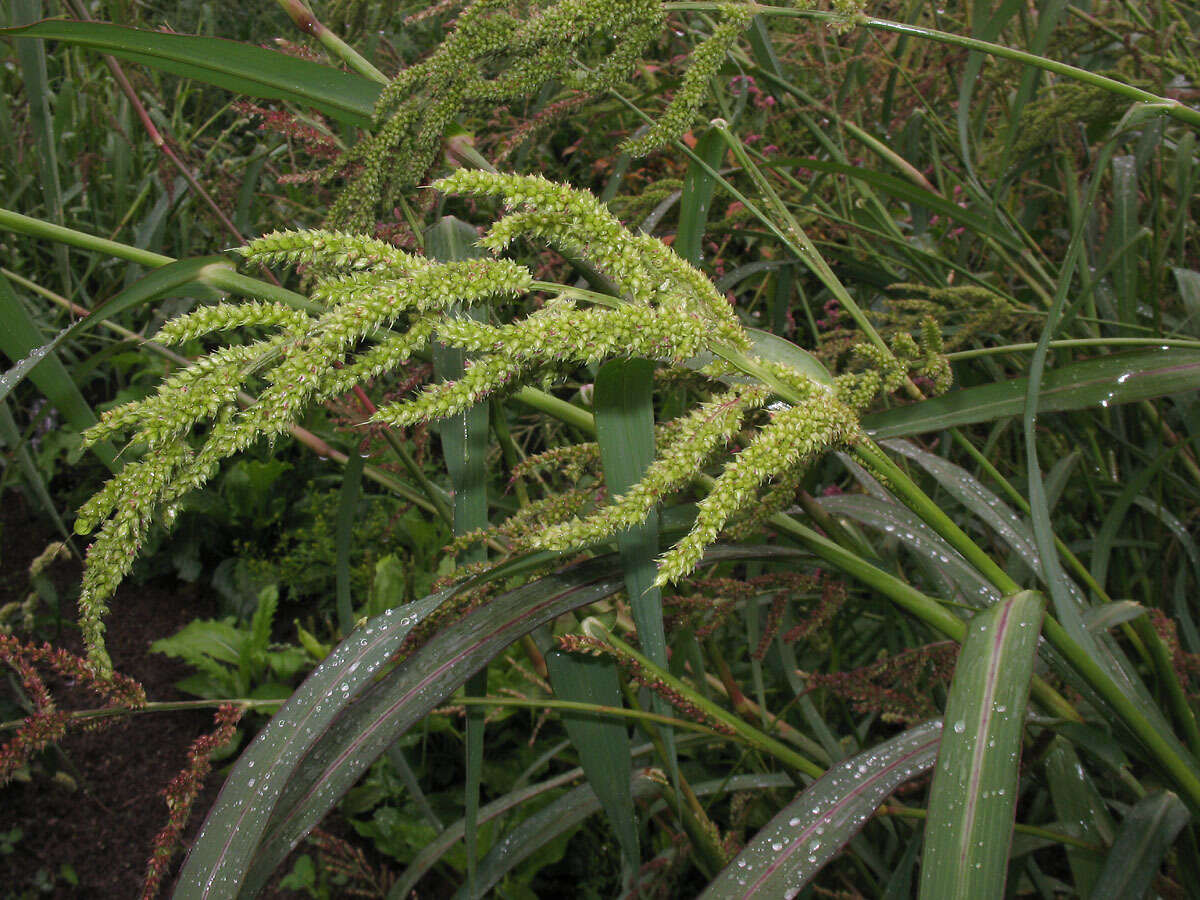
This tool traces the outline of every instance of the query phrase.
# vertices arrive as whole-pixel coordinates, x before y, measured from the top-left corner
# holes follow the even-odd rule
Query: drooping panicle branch
[[[942,381],[947,373],[936,328],[923,328],[920,345],[907,335],[897,338],[895,359],[863,351],[864,370],[841,376],[832,388],[804,370],[754,357],[752,341],[725,299],[709,280],[654,237],[630,232],[592,195],[536,177],[461,171],[437,185],[445,191],[502,199],[508,210],[480,241],[495,254],[506,252],[516,238],[545,243],[587,262],[616,288],[613,298],[565,287],[540,309],[506,324],[461,315],[465,308],[522,297],[536,285],[528,268],[498,255],[446,263],[411,255],[374,239],[328,231],[274,233],[251,243],[241,252],[252,262],[305,266],[314,276],[315,314],[272,302],[221,303],[189,313],[163,326],[164,339],[180,343],[236,329],[266,331],[258,340],[220,347],[165,380],[156,393],[108,412],[84,437],[89,443],[127,432],[132,452],[145,451],[81,508],[76,526],[80,532],[99,530],[88,552],[81,602],[83,633],[98,672],[110,669],[102,641],[106,602],[128,570],[155,520],[169,525],[182,498],[211,478],[222,461],[263,438],[272,441],[296,423],[307,409],[404,364],[433,339],[468,351],[465,373],[378,408],[373,421],[406,426],[460,413],[489,397],[538,379],[615,358],[650,358],[669,368],[685,366],[722,376],[732,371],[725,359],[746,359],[745,371],[766,378],[771,384],[735,384],[659,430],[661,452],[639,483],[583,518],[561,521],[583,510],[583,501],[554,505],[556,523],[528,540],[555,549],[602,540],[643,520],[668,494],[681,489],[738,434],[746,446],[728,462],[703,502],[692,532],[663,557],[659,583],[686,576],[728,523],[742,521],[757,504],[772,508],[787,502],[805,465],[823,450],[858,440],[857,411],[879,391],[900,383],[909,367]],[[774,391],[785,393],[791,407],[775,408],[765,427],[742,433]],[[700,354],[721,347],[723,360],[702,367]],[[243,390],[259,386],[258,398],[242,408]]]

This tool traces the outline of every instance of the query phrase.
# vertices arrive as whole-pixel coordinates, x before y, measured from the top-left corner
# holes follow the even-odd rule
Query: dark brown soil
[[[0,837],[18,827],[22,835],[0,859],[0,898],[51,897],[132,898],[139,896],[151,841],[167,820],[168,811],[160,792],[185,764],[188,747],[196,738],[214,729],[211,710],[142,714],[95,732],[73,731],[59,745],[62,754],[47,750],[32,766],[33,780],[0,788]],[[150,643],[179,629],[194,617],[212,617],[216,612],[211,597],[192,585],[159,582],[142,585],[127,583],[114,598],[106,635],[116,670],[139,680],[152,700],[188,699],[172,686],[189,671],[175,660],[148,651]],[[21,496],[10,491],[0,498],[0,605],[23,598],[28,591],[28,565],[56,535],[31,513]],[[78,583],[79,563],[55,562],[51,576],[62,593]],[[211,774],[189,825],[196,831],[219,786],[219,771]],[[78,690],[57,696],[61,709],[99,705],[93,696]],[[56,645],[79,653],[80,643],[75,629],[64,629]],[[78,784],[74,788],[50,776],[55,769],[67,772]],[[73,607],[65,613],[73,621]]]
[[[154,838],[169,820],[162,790],[186,764],[188,748],[199,737],[214,731],[213,709],[135,714],[97,731],[72,730],[56,747],[49,748],[30,762],[31,779],[0,786],[0,900],[33,900],[47,897],[130,900],[141,896],[146,865]],[[116,671],[140,681],[150,701],[193,700],[173,686],[192,671],[177,660],[149,651],[151,642],[175,633],[193,619],[219,616],[216,598],[203,586],[162,579],[141,585],[128,580],[112,599],[105,640]],[[25,598],[30,591],[29,564],[60,536],[30,509],[21,494],[11,491],[0,494],[0,606]],[[52,644],[81,655],[74,603],[65,601],[77,594],[81,568],[78,560],[58,560],[47,572],[64,601],[64,626]],[[196,802],[182,843],[188,847],[217,795],[229,760],[217,764]],[[365,852],[364,861],[381,875],[389,862],[362,845],[349,824],[335,814],[320,827],[345,847]],[[60,710],[86,709],[102,705],[94,694],[78,686],[67,685],[42,672]],[[296,856],[306,853],[327,858],[305,842],[279,867],[274,882],[289,872]],[[178,851],[158,896],[169,896],[185,853]],[[291,900],[309,895],[281,889],[273,883],[262,892],[266,900]],[[0,698],[12,696],[7,667],[0,662]],[[422,896],[447,896],[452,884],[423,889]],[[12,734],[0,731],[0,746]],[[54,635],[38,633],[37,644]]]

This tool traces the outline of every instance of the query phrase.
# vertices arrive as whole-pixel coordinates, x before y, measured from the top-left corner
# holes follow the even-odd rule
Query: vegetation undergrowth
[[[90,533],[77,606],[86,660],[38,642],[64,628],[56,590],[34,571],[28,599],[0,610],[0,655],[14,673],[0,777],[38,777],[36,754],[76,726],[170,709],[113,668],[104,621],[124,579],[163,574],[212,586],[223,608],[147,648],[186,660],[197,673],[178,686],[219,712],[167,793],[169,814],[150,854],[143,896],[250,897],[271,883],[312,894],[507,896],[920,897],[1199,895],[1200,729],[1197,724],[1200,451],[1200,272],[1194,223],[1198,8],[1186,3],[909,4],[467,0],[426,5],[288,1],[248,19],[208,12],[175,33],[154,28],[187,6],[114,10],[108,24],[72,0],[46,22],[38,0],[18,0],[0,29],[11,51],[5,81],[0,347],[12,363],[0,381],[4,487],[25,492],[69,542]],[[180,865],[175,853],[201,782],[216,763],[224,786]],[[92,687],[108,706],[61,711],[38,666]]]

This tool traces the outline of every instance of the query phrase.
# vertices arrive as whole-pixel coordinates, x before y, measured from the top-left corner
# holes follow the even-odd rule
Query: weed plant
[[[11,776],[73,723],[165,708],[115,673],[104,647],[104,615],[142,555],[171,558],[182,576],[226,586],[230,619],[195,623],[155,646],[193,662],[192,688],[219,709],[216,732],[195,746],[148,866],[146,897],[162,888],[197,785],[244,709],[279,709],[240,752],[173,885],[176,897],[252,896],[274,879],[315,896],[457,890],[460,896],[1200,897],[1195,815],[1200,812],[1196,512],[1200,505],[1200,272],[1194,224],[1198,9],[1186,3],[832,5],[570,0],[381,5],[287,0],[251,22],[212,13],[180,36],[151,30],[185,9],[123,10],[116,29],[67,2],[70,19],[33,25],[40,4],[19,0],[8,14],[5,84],[0,347],[13,363],[0,382],[5,482],[27,492],[63,530],[91,535],[79,599],[87,662],[33,648],[30,609],[0,611],[4,652],[35,712],[7,723],[1,772]],[[67,666],[112,703],[101,710],[59,711],[35,668]],[[261,43],[290,21],[299,27],[276,49],[228,46],[217,35]],[[362,846],[317,827],[331,813],[348,821]],[[307,851],[287,874],[276,870],[302,842]]]

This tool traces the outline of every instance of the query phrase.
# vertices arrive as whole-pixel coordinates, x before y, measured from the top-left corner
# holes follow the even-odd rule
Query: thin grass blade
[[[53,521],[60,534],[69,542],[73,535],[62,519],[42,475],[22,438],[7,401],[0,400],[0,441],[11,453],[15,459],[28,488],[30,489],[48,517]]]
[[[482,892],[490,891],[508,872],[552,840],[574,829],[600,810],[601,804],[590,783],[575,788],[532,815],[497,841],[480,863],[478,874],[479,888]],[[661,784],[646,771],[638,772],[626,785],[624,792],[634,798],[651,796],[660,790]],[[455,895],[456,900],[467,900],[468,894],[462,889]]]
[[[387,896],[388,900],[405,900],[411,896],[419,881],[458,841],[462,840],[465,829],[465,820],[460,819],[440,833],[436,839],[419,851],[389,891]],[[509,792],[479,809],[478,822],[483,825],[495,820],[517,807],[546,793],[568,785],[583,775],[582,769],[572,769],[550,779]]]
[[[213,298],[217,293],[205,285],[206,278],[210,276],[213,266],[229,268],[221,257],[203,257],[172,262],[150,273],[130,287],[114,296],[68,327],[59,332],[52,340],[34,346],[15,356],[8,349],[6,340],[0,347],[7,354],[20,361],[0,376],[0,399],[6,397],[39,363],[65,343],[84,334],[127,309],[188,289]],[[5,316],[14,315],[6,304],[4,311]],[[8,339],[18,345],[13,334]],[[0,275],[0,281],[8,282]]]
[[[698,141],[694,151],[707,166],[691,163],[685,176],[681,196],[678,228],[673,246],[676,253],[693,265],[699,266],[702,258],[702,244],[715,187],[715,181],[708,170],[718,168],[725,151],[725,143],[718,131],[710,128]]]
[[[611,496],[619,496],[636,484],[655,457],[653,391],[654,363],[643,359],[610,361],[602,366],[596,378],[594,405],[597,434],[606,488]],[[661,590],[655,586],[660,522],[657,509],[641,524],[618,535],[617,541],[633,616],[642,648],[650,660],[663,668],[667,667],[667,645],[663,620]],[[671,758],[667,765],[674,767],[672,733],[664,727],[663,732]],[[660,698],[654,697],[653,711],[667,715],[670,709]]]
[[[30,124],[37,142],[36,162],[48,218],[58,225],[64,225],[64,205],[58,158],[58,146],[50,100],[52,96],[46,62],[45,41],[21,41],[16,49],[21,66]],[[24,24],[33,22],[43,16],[42,0],[13,0],[14,21]],[[66,248],[59,246],[54,249],[64,294],[70,294],[72,277]]]
[[[819,498],[819,504],[831,513],[858,521],[900,541],[927,564],[945,595],[976,607],[988,606],[1000,600],[1000,593],[947,542],[908,508],[897,503],[859,494],[844,494]]]
[[[1034,572],[1045,584],[1045,573],[1030,526],[1012,509],[963,468],[941,457],[923,450],[908,441],[897,440],[884,442],[884,446],[915,461],[937,480],[938,484],[949,493],[979,519],[991,527],[1004,541]],[[1064,576],[1064,586],[1073,594],[1080,605],[1084,604],[1084,596],[1075,583]]]
[[[335,551],[336,607],[339,627],[343,635],[348,634],[353,630],[355,621],[351,588],[350,561],[353,527],[360,499],[365,460],[362,455],[352,450],[349,454],[342,475],[342,486],[340,491],[335,534]]]
[[[228,777],[185,862],[174,897],[236,897],[270,815],[305,753],[342,712],[345,704],[367,688],[378,673],[385,669],[409,631],[450,594],[442,592],[376,618],[341,644],[310,675],[241,756]]]
[[[1042,74],[1040,70],[1030,67],[1022,73],[1020,85],[1008,111],[1008,133],[1004,150],[999,162],[999,169],[1007,169],[1011,161],[1011,153],[1015,142],[1020,132],[1021,114],[1029,102],[1033,98]],[[1044,56],[1051,37],[1067,6],[1066,0],[1049,0],[1038,7],[1037,14],[1037,29],[1028,48],[1029,52]]]
[[[280,798],[246,879],[246,889],[251,895],[259,891],[289,852],[332,807],[382,752],[515,640],[564,613],[612,595],[624,583],[611,558],[589,563],[548,577],[501,596],[437,634],[366,691],[362,692],[310,749]]]
[[[869,169],[835,161],[804,157],[771,160],[769,167],[798,167],[820,172],[841,175],[860,181],[897,200],[927,209],[932,212],[954,221],[979,235],[990,237],[1009,249],[1020,250],[1020,242],[994,222],[906,179]]]

